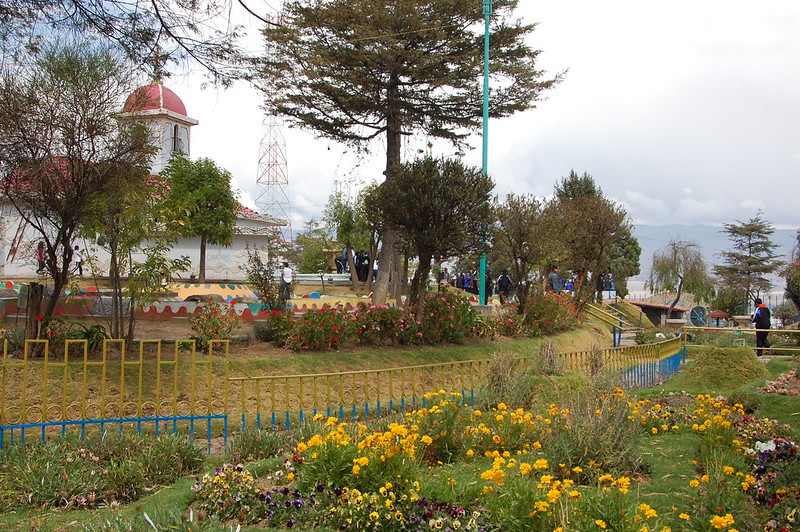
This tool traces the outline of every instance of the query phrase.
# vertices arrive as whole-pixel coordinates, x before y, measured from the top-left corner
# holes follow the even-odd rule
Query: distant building
[[[631,300],[626,300],[627,302],[637,306],[641,309],[652,323],[657,326],[663,326],[667,325],[666,320],[666,315],[670,305],[664,304],[654,303]],[[687,318],[689,309],[681,306],[675,306],[672,311],[671,320],[686,320]]]
[[[157,174],[163,170],[175,154],[182,154],[188,157],[191,153],[191,128],[199,123],[196,119],[190,118],[183,102],[174,92],[159,82],[155,82],[135,90],[127,99],[122,110],[117,116],[120,121],[136,121],[145,123],[151,131],[153,143],[158,149],[151,166],[151,173]],[[245,275],[241,267],[247,263],[246,245],[262,248],[270,235],[277,235],[277,228],[288,223],[258,213],[244,206],[238,214],[235,234],[231,247],[225,247],[209,244],[206,251],[206,277],[210,280],[243,280]],[[0,231],[0,277],[36,277],[35,248],[40,236],[22,223],[18,214],[11,205],[1,205],[2,223]],[[190,271],[180,274],[180,278],[188,280],[192,274],[198,274],[200,238],[181,238],[170,252],[173,257],[189,256],[193,265]],[[109,254],[103,249],[91,242],[80,240],[73,243],[84,250],[84,261],[91,256],[101,275],[107,274],[110,261]],[[87,276],[91,273],[85,270],[83,275]]]

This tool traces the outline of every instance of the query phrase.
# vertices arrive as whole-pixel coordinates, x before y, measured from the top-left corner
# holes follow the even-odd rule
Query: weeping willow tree
[[[706,300],[713,295],[714,283],[708,272],[708,267],[700,251],[699,245],[694,241],[672,240],[663,248],[654,253],[650,275],[646,285],[653,293],[677,292],[675,299],[670,303],[666,318],[670,319],[673,310],[680,298],[684,289],[693,294],[701,301]]]

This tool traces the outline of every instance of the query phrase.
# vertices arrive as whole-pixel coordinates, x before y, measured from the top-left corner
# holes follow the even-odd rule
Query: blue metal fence
[[[126,430],[131,430],[134,426],[137,435],[142,435],[143,426],[153,425],[155,436],[159,436],[161,432],[168,433],[181,433],[180,426],[185,424],[188,428],[188,435],[191,440],[195,440],[195,427],[198,422],[205,422],[205,431],[207,451],[211,453],[212,427],[212,421],[221,421],[223,425],[223,444],[227,446],[228,430],[228,415],[201,415],[197,416],[175,416],[116,418],[71,420],[47,422],[0,425],[0,450],[15,444],[18,439],[21,444],[26,442],[26,432],[35,431],[39,433],[38,439],[43,442],[47,439],[49,429],[57,429],[61,436],[65,436],[69,428],[74,428],[80,430],[80,440],[85,440],[87,428],[96,426],[101,434],[107,431],[109,425],[115,427],[120,436]]]

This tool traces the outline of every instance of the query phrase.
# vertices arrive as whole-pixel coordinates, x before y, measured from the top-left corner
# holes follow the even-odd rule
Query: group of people
[[[356,277],[362,283],[366,281],[372,269],[372,263],[370,255],[368,251],[362,250],[357,251],[351,250],[353,257],[355,268]],[[342,252],[341,256],[335,258],[335,261],[337,273],[349,273],[350,270],[347,255],[347,247],[345,247]]]
[[[37,275],[44,275],[47,271],[47,254],[44,241],[40,241],[37,246],[35,257],[37,261]],[[83,276],[83,257],[80,248],[76,245],[71,251],[70,268],[70,272],[74,274],[76,273],[80,276]]]
[[[439,272],[438,283],[448,283],[455,287],[477,295],[479,291],[478,281],[480,277],[480,272],[474,262],[470,271],[451,275],[446,266]],[[499,277],[494,280],[490,269],[486,271],[485,284],[486,298],[497,292],[502,306],[508,302],[514,290],[514,284],[505,268]],[[546,284],[546,291],[560,294],[566,290],[572,292],[572,281],[564,282],[560,275],[560,269],[558,265],[551,265]]]

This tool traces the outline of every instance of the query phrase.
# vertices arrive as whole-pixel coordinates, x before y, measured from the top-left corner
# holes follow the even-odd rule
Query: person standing
[[[294,273],[288,262],[284,261],[283,263],[281,283],[281,298],[288,301],[291,297],[292,284]]]
[[[512,282],[508,274],[506,268],[502,272],[501,276],[498,277],[497,282],[498,293],[501,305],[505,305],[508,300],[509,294],[512,286]]]
[[[562,280],[559,274],[560,269],[558,265],[552,265],[550,274],[548,275],[546,289],[547,292],[554,292],[561,295],[563,288]]]
[[[46,267],[46,256],[45,243],[42,241],[40,241],[37,247],[35,257],[38,263],[37,270],[37,274],[41,275],[45,273]]]
[[[73,273],[78,273],[79,276],[83,276],[82,265],[82,255],[80,251],[79,246],[76,245],[72,253],[72,259],[74,264]]]
[[[764,304],[760,298],[755,298],[754,303],[756,308],[751,320],[754,324],[756,331],[756,353],[759,357],[763,355],[763,350],[772,347],[767,337],[771,324],[771,319],[769,307]]]

